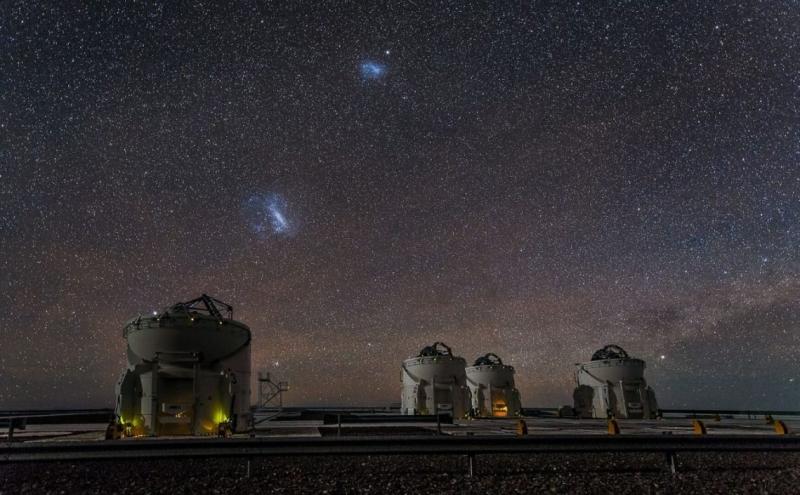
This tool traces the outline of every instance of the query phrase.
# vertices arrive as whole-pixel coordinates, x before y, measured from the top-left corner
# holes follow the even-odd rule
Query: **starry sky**
[[[515,367],[524,406],[571,404],[574,364],[611,342],[648,361],[646,375],[663,407],[800,408],[800,2],[588,1],[472,2],[244,1],[222,7],[216,2],[40,2],[28,0],[0,4],[0,408],[110,407],[125,360],[122,324],[131,317],[207,293],[234,305],[234,316],[253,328],[253,365],[292,383],[287,404],[386,404],[399,401],[400,362],[440,339],[469,361],[493,351]]]

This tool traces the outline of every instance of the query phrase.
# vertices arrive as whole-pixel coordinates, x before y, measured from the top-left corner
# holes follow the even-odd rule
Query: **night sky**
[[[571,403],[574,364],[611,342],[648,361],[646,376],[662,407],[734,407],[800,409],[800,6],[794,1],[748,2],[423,2],[401,2],[243,2],[222,7],[215,3],[1,2],[0,15],[0,408],[110,407],[125,360],[122,326],[131,317],[207,293],[234,305],[234,317],[253,328],[253,369],[265,368],[291,383],[290,404],[380,404],[400,401],[400,362],[440,339],[469,361],[493,351],[515,367],[524,406],[554,406]]]

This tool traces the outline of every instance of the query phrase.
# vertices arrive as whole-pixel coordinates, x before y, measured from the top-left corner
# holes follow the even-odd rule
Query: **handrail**
[[[708,415],[743,415],[763,417],[767,415],[776,416],[800,416],[800,411],[759,410],[734,410],[712,409],[659,409],[659,414],[682,414],[695,415],[699,414]]]
[[[743,452],[766,451],[800,452],[800,436],[738,435],[701,436],[685,435],[621,435],[615,436],[593,435],[531,435],[519,437],[476,436],[463,437],[441,436],[401,436],[268,439],[258,438],[164,440],[131,440],[96,442],[59,442],[14,444],[0,449],[0,462],[12,462],[54,460],[80,460],[182,457],[235,457],[321,455],[428,455],[445,454],[456,455],[558,453],[636,452],[658,452],[670,454],[681,452]]]
[[[67,418],[77,416],[88,416],[103,415],[107,414],[110,415],[114,413],[114,409],[97,409],[93,410],[77,411],[70,412],[48,413],[42,413],[36,412],[21,414],[0,414],[0,421],[15,419],[25,419],[48,418],[54,419],[63,417]]]

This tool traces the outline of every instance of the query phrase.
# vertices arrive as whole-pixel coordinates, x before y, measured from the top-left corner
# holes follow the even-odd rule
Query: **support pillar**
[[[159,368],[158,359],[157,356],[153,363],[151,375],[151,426],[149,434],[151,436],[157,436],[158,424],[158,376]]]

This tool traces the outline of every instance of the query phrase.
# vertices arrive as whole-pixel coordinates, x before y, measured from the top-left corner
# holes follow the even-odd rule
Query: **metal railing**
[[[514,437],[479,436],[457,437],[444,436],[388,437],[351,437],[268,439],[258,438],[112,441],[104,442],[58,442],[35,444],[23,443],[0,448],[0,462],[106,460],[142,458],[151,459],[161,458],[240,457],[249,460],[254,457],[277,456],[380,455],[451,455],[466,456],[469,461],[469,473],[473,474],[476,455],[511,454],[580,453],[662,453],[672,473],[676,471],[675,454],[690,452],[800,452],[800,436],[736,435],[716,436],[656,435],[605,436],[591,435],[538,435]]]
[[[69,411],[21,411],[0,413],[0,428],[8,428],[6,441],[10,443],[14,441],[14,434],[15,430],[25,430],[28,425],[41,424],[71,424],[91,422],[95,421],[104,422],[109,422],[114,416],[114,411],[111,409],[89,409],[91,410]]]
[[[709,417],[718,416],[745,416],[749,419],[755,419],[764,418],[768,416],[775,417],[800,416],[800,411],[761,410],[739,410],[705,409],[659,409],[659,415],[677,415],[691,418],[695,418],[699,416],[705,416]]]

